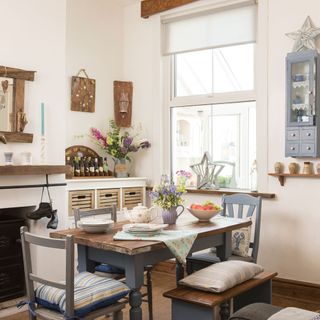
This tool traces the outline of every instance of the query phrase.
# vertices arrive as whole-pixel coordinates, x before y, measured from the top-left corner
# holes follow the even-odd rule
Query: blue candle
[[[44,116],[44,104],[42,101],[41,106],[41,135],[44,136],[44,119],[45,121]]]

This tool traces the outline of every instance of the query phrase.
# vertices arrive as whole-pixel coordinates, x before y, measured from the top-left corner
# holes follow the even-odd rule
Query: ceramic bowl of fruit
[[[208,221],[213,217],[220,213],[222,211],[222,207],[209,201],[208,201],[203,204],[193,204],[189,207],[187,208],[192,215],[199,219],[199,221]]]

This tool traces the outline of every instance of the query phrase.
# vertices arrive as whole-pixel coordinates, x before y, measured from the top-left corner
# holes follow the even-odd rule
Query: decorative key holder
[[[95,79],[90,79],[85,70],[86,69],[81,69],[76,76],[72,77],[71,92],[71,111],[90,112],[95,112],[95,86],[96,82]],[[82,73],[86,76],[84,77],[78,76]]]

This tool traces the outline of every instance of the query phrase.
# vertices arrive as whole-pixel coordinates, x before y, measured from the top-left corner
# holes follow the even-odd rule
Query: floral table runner
[[[190,231],[168,230],[163,230],[160,234],[152,236],[140,236],[131,234],[127,232],[121,231],[117,232],[114,236],[114,240],[133,240],[156,241],[165,243],[165,244],[180,263],[185,264],[186,262],[186,258],[196,238],[198,233],[195,231]]]

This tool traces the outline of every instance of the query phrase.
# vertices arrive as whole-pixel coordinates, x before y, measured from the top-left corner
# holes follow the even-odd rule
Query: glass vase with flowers
[[[136,152],[142,149],[146,149],[151,146],[150,142],[144,139],[137,141],[139,134],[133,134],[128,130],[124,130],[116,125],[114,120],[110,120],[109,125],[109,129],[104,137],[101,131],[95,128],[90,128],[91,136],[104,151],[111,156],[114,161],[114,175],[117,177],[128,177],[127,161],[132,161],[131,154]]]
[[[153,204],[154,204],[162,208],[162,219],[165,224],[175,224],[177,219],[182,213],[184,211],[183,200],[182,196],[186,193],[186,180],[178,177],[176,185],[173,180],[166,175],[162,175],[160,184],[155,186],[150,194]],[[180,213],[177,212],[178,208],[182,209]]]

